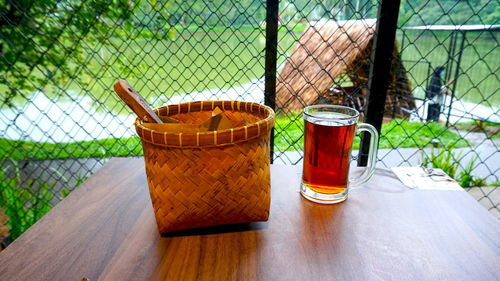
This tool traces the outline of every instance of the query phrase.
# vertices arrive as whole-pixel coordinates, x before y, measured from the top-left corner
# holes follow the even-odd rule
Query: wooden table
[[[449,191],[411,190],[402,185],[389,170],[379,170],[372,180],[362,188],[352,191],[347,202],[335,205],[319,205],[305,200],[299,195],[300,167],[272,165],[272,203],[270,219],[266,222],[190,231],[176,237],[159,237],[147,188],[142,158],[112,160],[0,254],[0,280],[51,280],[78,281],[85,277],[96,280],[500,280],[500,223],[464,191]]]

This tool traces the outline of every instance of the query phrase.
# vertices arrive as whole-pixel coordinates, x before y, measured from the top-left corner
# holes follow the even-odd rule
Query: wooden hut
[[[368,92],[367,88],[370,65],[370,57],[375,30],[375,20],[352,20],[339,22],[332,21],[316,23],[307,27],[296,44],[289,58],[277,79],[277,104],[279,109],[285,112],[302,110],[307,105],[322,103],[343,104],[362,109],[365,105]],[[396,117],[408,117],[408,111],[415,110],[415,104],[411,89],[411,86],[396,45],[391,70],[391,82],[389,87],[385,110],[385,116]]]

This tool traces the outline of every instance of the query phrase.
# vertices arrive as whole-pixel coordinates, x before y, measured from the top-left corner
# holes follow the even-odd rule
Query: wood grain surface
[[[465,192],[411,190],[403,186],[390,171],[378,170],[374,178],[361,188],[351,191],[349,200],[337,205],[318,205],[299,197],[300,167],[272,166],[272,202],[269,222],[191,230],[161,238],[158,232],[148,192],[142,157],[112,160],[0,254],[0,280],[80,280],[84,277],[94,280],[500,280],[500,223]]]

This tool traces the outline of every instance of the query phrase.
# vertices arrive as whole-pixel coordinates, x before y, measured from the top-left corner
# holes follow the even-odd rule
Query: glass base
[[[322,204],[334,204],[342,202],[346,200],[347,198],[348,193],[348,189],[340,193],[334,194],[328,194],[318,193],[309,188],[308,186],[303,183],[301,183],[301,185],[300,192],[303,197],[311,201]]]

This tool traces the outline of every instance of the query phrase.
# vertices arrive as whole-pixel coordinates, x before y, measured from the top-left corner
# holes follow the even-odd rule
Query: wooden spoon
[[[179,121],[173,118],[166,116],[159,117],[144,100],[140,94],[127,82],[124,80],[118,80],[114,85],[114,90],[118,95],[133,111],[139,118],[149,123],[178,123]]]
[[[208,131],[215,131],[221,129],[227,129],[232,127],[232,124],[218,107],[213,110],[211,118],[200,124],[187,124],[179,123],[179,120],[166,116],[158,116],[149,106],[142,97],[129,83],[124,80],[119,80],[114,85],[114,90],[118,95],[133,111],[138,117],[144,121],[143,126],[153,130],[161,131],[166,130],[177,133],[183,132],[188,133]]]

